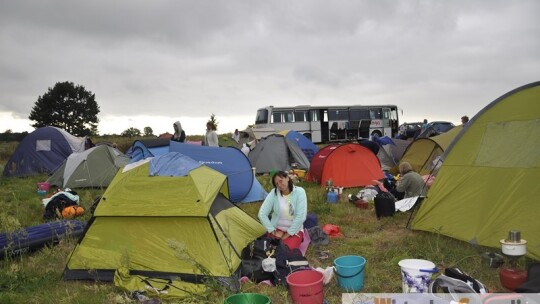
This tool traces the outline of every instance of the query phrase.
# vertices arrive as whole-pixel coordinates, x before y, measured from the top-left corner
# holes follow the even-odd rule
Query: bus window
[[[370,115],[368,110],[366,109],[362,109],[358,110],[350,110],[350,120],[353,121],[359,121],[365,119],[370,119]]]
[[[272,115],[272,122],[275,123],[281,123],[282,121],[281,112],[273,112]]]
[[[329,120],[348,120],[349,118],[348,116],[349,114],[347,110],[328,110],[328,116]]]
[[[292,111],[287,111],[283,113],[284,122],[294,122],[294,118],[293,113]]]
[[[389,108],[383,108],[383,118],[386,120],[391,118],[390,115],[391,117],[391,113]]]
[[[308,112],[304,110],[296,110],[294,113],[294,121],[297,122],[301,122],[308,121]]]
[[[256,120],[255,119],[255,124],[264,124],[268,123],[268,110],[264,109],[261,109],[257,111]]]
[[[310,121],[320,121],[319,112],[319,110],[311,110],[311,114]]]
[[[370,118],[373,119],[382,119],[382,109],[380,108],[370,108]]]

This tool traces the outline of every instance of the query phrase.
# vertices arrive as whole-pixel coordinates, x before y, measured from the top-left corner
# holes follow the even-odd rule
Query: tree
[[[142,135],[140,130],[136,128],[130,127],[121,133],[121,136],[126,137],[133,137]]]
[[[95,94],[86,90],[82,85],[75,85],[71,82],[57,82],[54,87],[49,89],[43,96],[39,96],[29,115],[29,119],[35,121],[33,127],[38,128],[48,126],[54,126],[62,129],[76,136],[82,136],[97,135],[97,125],[100,120],[96,117],[100,111],[97,103],[95,100]]]
[[[211,123],[214,127],[215,130],[217,130],[218,124],[219,123],[216,118],[215,116],[216,115],[212,113],[209,120],[208,119],[207,123]]]
[[[144,136],[151,136],[153,135],[153,131],[151,127],[148,126],[144,128]]]

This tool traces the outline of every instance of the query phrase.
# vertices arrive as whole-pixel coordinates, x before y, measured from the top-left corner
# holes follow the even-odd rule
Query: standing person
[[[216,132],[216,128],[214,124],[210,121],[206,124],[207,129],[206,130],[206,134],[204,140],[204,145],[207,146],[215,147],[219,147],[219,143],[218,136]]]
[[[399,128],[398,134],[397,138],[400,139],[407,139],[407,126],[405,121]]]
[[[259,219],[268,232],[267,236],[279,239],[292,250],[299,248],[303,240],[303,224],[306,219],[307,213],[307,197],[304,189],[294,185],[287,173],[283,171],[279,171],[272,176],[272,182],[274,187],[274,191],[270,191],[260,208],[258,214]]]
[[[422,124],[422,128],[421,126],[422,131],[426,130],[428,125],[428,120],[426,119],[424,119]]]
[[[398,192],[404,193],[403,198],[407,198],[417,196],[425,196],[426,190],[425,183],[421,175],[413,170],[411,164],[407,162],[401,162],[399,165],[400,177],[397,183],[396,188]]]
[[[234,134],[233,132],[232,139],[237,143],[239,143],[240,139],[240,134],[238,130],[239,129],[235,129]]]
[[[185,132],[182,128],[181,124],[179,121],[175,121],[173,125],[174,131],[175,131],[172,138],[171,139],[172,141],[181,142],[185,142],[185,138],[186,138]]]
[[[469,117],[465,115],[466,116],[462,116],[461,119],[462,125],[466,125],[464,124],[468,123],[469,119]]]

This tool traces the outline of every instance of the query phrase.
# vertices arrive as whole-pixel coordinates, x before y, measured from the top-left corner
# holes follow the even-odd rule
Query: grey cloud
[[[94,92],[103,113],[110,115],[139,115],[142,109],[148,115],[181,115],[206,116],[214,111],[219,115],[254,115],[256,109],[265,105],[390,102],[398,104],[408,112],[443,116],[463,108],[477,110],[506,91],[540,78],[540,23],[535,16],[540,9],[539,1],[368,1],[222,1],[56,1],[52,0],[34,1],[3,1],[0,8],[0,111],[12,111],[25,118],[37,98],[59,81],[72,81]]]

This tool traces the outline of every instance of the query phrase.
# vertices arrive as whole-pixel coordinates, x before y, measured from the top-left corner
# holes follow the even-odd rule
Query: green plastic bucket
[[[225,304],[271,304],[271,301],[272,302],[270,298],[264,295],[255,293],[240,293],[238,294],[232,295],[227,298],[224,303]]]
[[[338,258],[334,260],[335,271],[340,288],[341,288],[347,291],[359,291],[363,288],[364,282],[364,274],[365,266],[367,261],[364,257],[351,255],[352,256],[343,256]]]

